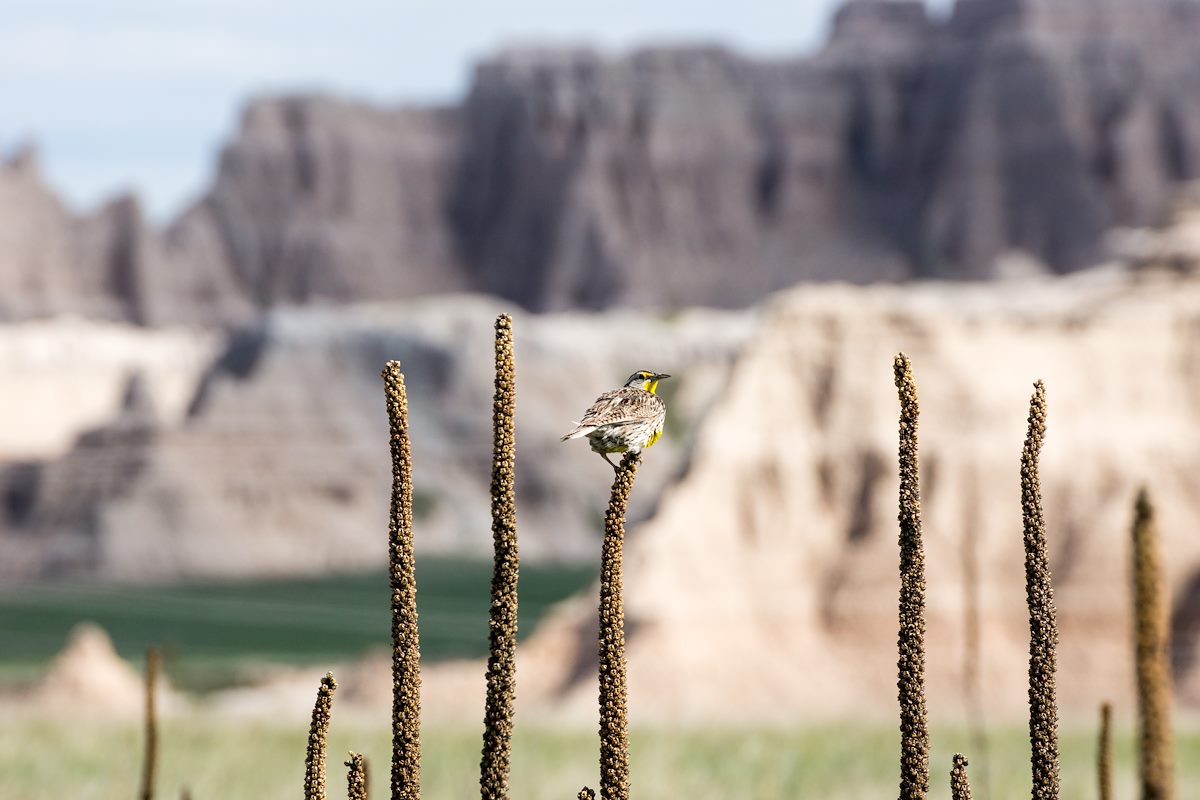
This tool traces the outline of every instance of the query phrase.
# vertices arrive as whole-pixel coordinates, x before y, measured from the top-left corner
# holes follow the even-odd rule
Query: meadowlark
[[[602,393],[573,429],[561,437],[562,441],[586,436],[593,451],[598,452],[615,470],[618,466],[609,459],[609,453],[638,452],[654,444],[662,435],[667,410],[663,401],[656,393],[658,382],[671,376],[642,369],[632,374],[622,388]]]

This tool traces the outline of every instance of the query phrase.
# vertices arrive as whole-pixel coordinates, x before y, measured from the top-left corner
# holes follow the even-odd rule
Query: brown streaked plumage
[[[602,455],[615,470],[616,466],[608,457],[610,453],[638,452],[653,445],[661,435],[667,411],[664,402],[655,393],[660,380],[671,376],[646,370],[641,370],[632,374],[623,387],[600,395],[573,430],[560,437],[563,441],[587,436],[592,450]]]

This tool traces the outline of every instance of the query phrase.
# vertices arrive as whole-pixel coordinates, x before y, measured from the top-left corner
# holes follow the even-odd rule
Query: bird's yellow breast
[[[653,431],[650,435],[644,447],[649,447],[653,445],[661,436],[664,430],[660,427]]]

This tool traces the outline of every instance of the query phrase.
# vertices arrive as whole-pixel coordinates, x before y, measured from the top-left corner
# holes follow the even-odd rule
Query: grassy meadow
[[[263,664],[316,664],[354,657],[375,648],[390,648],[389,590],[385,572],[300,579],[131,587],[79,584],[40,584],[0,590],[0,681],[10,684],[35,679],[63,646],[72,626],[87,620],[107,629],[122,656],[139,664],[148,645],[162,646],[171,680],[184,689],[203,690],[234,684]],[[417,564],[422,655],[429,661],[486,655],[491,561],[424,557]],[[584,587],[594,579],[595,567],[527,564],[522,567],[520,613],[522,635],[528,634],[551,605]]]
[[[516,717],[510,772],[506,755],[512,715],[515,586],[510,581],[489,601],[490,562],[421,558],[413,572],[412,499],[406,396],[398,362],[389,362],[385,375],[395,481],[389,544],[396,590],[391,596],[384,573],[303,580],[130,588],[79,585],[29,586],[0,593],[0,679],[18,680],[44,668],[72,626],[86,618],[107,628],[123,656],[137,661],[148,644],[161,647],[174,683],[192,691],[234,684],[257,664],[334,663],[389,644],[389,599],[401,623],[391,632],[398,671],[392,715],[400,735],[376,721],[336,713],[326,740],[328,691],[314,714],[311,734],[302,718],[241,719],[204,713],[163,720],[158,729],[157,798],[326,798],[318,767],[305,777],[305,748],[316,766],[328,741],[328,797],[345,796],[344,753],[353,748],[369,758],[375,798],[386,794],[391,753],[396,752],[400,795],[438,800],[478,795],[481,739],[489,742],[482,764],[501,763],[487,778],[482,795],[537,800],[574,797],[585,784],[616,800],[704,800],[810,798],[841,800],[895,796],[899,783],[901,800],[925,800],[924,783],[929,778],[930,798],[946,800],[953,751],[969,751],[972,795],[979,800],[1029,797],[1032,739],[1035,796],[1082,800],[1098,796],[1096,725],[1057,725],[1054,660],[1057,635],[1038,470],[1046,413],[1044,386],[1036,383],[1021,464],[1022,508],[1031,635],[1030,726],[994,728],[985,747],[962,731],[927,725],[924,674],[925,575],[919,500],[916,392],[910,362],[901,353],[893,365],[900,398],[900,723],[809,724],[798,718],[795,727],[635,727],[626,738],[626,697],[621,577],[625,506],[637,467],[637,455],[622,458],[606,517],[599,598],[599,728],[542,727]],[[137,791],[143,739],[141,725],[102,719],[70,719],[15,713],[0,729],[0,800],[125,800]],[[413,613],[418,613],[424,661],[487,655],[490,607],[493,641],[485,737],[482,725],[425,726],[420,749],[411,733],[419,715]],[[1170,690],[1157,540],[1148,502],[1141,499],[1137,605],[1139,707],[1163,721]],[[513,553],[500,552],[513,535],[513,381],[511,320],[497,319],[496,447],[491,491],[500,570],[512,579]],[[526,636],[550,606],[595,579],[594,569],[527,566],[521,571],[520,628]],[[1200,783],[1200,727],[1182,726],[1174,743],[1165,722],[1145,749],[1162,765],[1173,747],[1180,797],[1192,797]],[[1113,751],[1116,797],[1135,796],[1134,731],[1120,719]]]
[[[793,730],[767,729],[634,729],[631,746],[632,790],[639,800],[817,799],[836,800],[896,797],[898,738],[895,728],[842,725]],[[202,719],[165,722],[160,736],[159,797],[175,799],[185,785],[196,799],[271,800],[300,797],[304,771],[306,725]],[[92,723],[68,725],[19,721],[0,727],[0,797],[4,800],[127,800],[137,792],[141,744],[139,727]],[[513,753],[512,796],[524,800],[560,800],[574,796],[583,784],[595,786],[597,740],[594,731],[531,729],[518,724]],[[427,728],[423,733],[423,799],[434,800],[478,796],[479,729]],[[982,761],[971,759],[973,796],[987,800],[1029,797],[1029,744],[1026,730],[1013,726],[991,736],[986,791]],[[373,796],[386,796],[390,732],[338,717],[336,703],[329,744],[329,797],[345,797],[345,753],[351,748],[365,752],[370,760]],[[1062,800],[1092,800],[1096,795],[1094,730],[1066,727],[1062,741]],[[953,747],[966,747],[969,740],[961,731],[933,729],[931,799],[949,798],[948,775]],[[1200,730],[1182,731],[1178,745],[1180,797],[1193,797],[1190,788],[1200,786]],[[1116,797],[1135,797],[1133,738],[1128,730],[1116,736]]]

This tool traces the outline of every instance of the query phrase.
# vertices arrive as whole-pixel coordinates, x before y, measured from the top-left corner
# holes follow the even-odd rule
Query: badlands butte
[[[525,554],[597,558],[598,516],[611,474],[596,456],[558,443],[560,428],[633,351],[677,375],[671,406],[676,422],[640,471],[625,579],[632,706],[643,720],[878,712],[894,703],[897,403],[889,369],[897,349],[912,357],[921,395],[922,490],[928,570],[928,665],[933,713],[961,714],[969,605],[978,609],[980,681],[989,713],[1018,716],[1023,706],[1027,632],[1017,468],[1032,380],[1045,379],[1051,404],[1042,479],[1061,632],[1060,699],[1068,713],[1092,713],[1099,697],[1130,703],[1129,528],[1134,491],[1149,486],[1160,512],[1175,641],[1173,661],[1181,703],[1200,705],[1200,277],[1200,247],[1183,259],[1200,234],[1196,218],[1163,234],[1139,233],[1143,266],[1115,265],[1064,279],[1036,278],[992,284],[811,285],[780,292],[753,312],[688,311],[666,319],[629,313],[517,315],[519,514]],[[387,477],[385,426],[377,370],[383,354],[399,355],[409,366],[417,490],[419,549],[486,550],[492,300],[461,298],[423,304],[280,313],[215,356],[185,410],[156,414],[155,396],[170,397],[178,375],[150,362],[127,392],[116,419],[79,437],[61,456],[11,471],[2,563],[27,577],[83,575],[128,579],[377,566],[384,562]],[[522,703],[531,713],[586,714],[594,702],[594,600],[586,594],[565,603],[522,646]],[[429,714],[474,717],[483,688],[480,663],[431,666],[426,679]],[[386,697],[390,684],[385,659],[343,668],[348,700]]]
[[[760,62],[717,48],[654,48],[618,56],[583,50],[512,50],[481,63],[463,101],[441,107],[379,107],[331,97],[264,98],[248,105],[204,195],[160,229],[127,196],[86,214],[68,209],[45,184],[32,148],[0,163],[0,577],[7,581],[155,581],[372,569],[384,565],[389,470],[380,368],[389,357],[402,361],[410,388],[418,552],[488,553],[492,323],[498,312],[514,313],[518,376],[518,512],[524,558],[595,560],[611,471],[594,455],[557,438],[599,392],[642,366],[667,372],[668,432],[647,456],[635,486],[625,578],[632,706],[639,718],[790,718],[802,713],[889,713],[895,701],[897,406],[890,365],[897,350],[912,357],[920,392],[931,710],[950,719],[961,713],[969,630],[978,627],[980,683],[988,713],[1022,713],[1027,642],[1017,472],[1031,382],[1046,380],[1050,411],[1042,478],[1062,638],[1059,695],[1067,710],[1091,715],[1101,698],[1130,703],[1128,532],[1135,489],[1147,485],[1160,512],[1170,590],[1178,699],[1200,707],[1200,300],[1200,215],[1181,198],[1200,176],[1200,4],[1190,1],[960,0],[946,19],[929,19],[921,3],[854,0],[836,14],[827,44],[809,56]],[[561,606],[522,647],[521,704],[541,712],[590,714],[594,700],[594,600],[586,594]],[[427,672],[429,713],[477,715],[484,671],[476,663],[440,665]],[[370,660],[346,669],[339,702],[389,696],[387,665]],[[308,709],[316,678],[306,673],[288,707]]]
[[[33,148],[14,153],[0,168],[0,318],[16,320],[62,312],[142,323],[242,324],[279,305],[391,300],[452,291],[484,292],[533,310],[700,306],[740,308],[801,280],[984,279],[1003,273],[1009,251],[1027,252],[1054,273],[1074,272],[1106,257],[1104,232],[1115,226],[1162,225],[1177,188],[1200,175],[1200,2],[1189,0],[958,0],[946,18],[931,18],[919,0],[851,0],[832,19],[827,43],[810,54],[765,61],[716,47],[656,47],[619,55],[580,49],[509,50],[478,63],[464,98],[438,107],[382,106],[323,96],[266,97],[249,104],[220,156],[210,188],[161,229],[146,219],[135,196],[125,196],[83,215],[65,208],[44,183]]]

